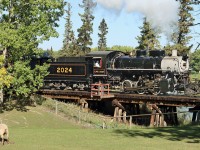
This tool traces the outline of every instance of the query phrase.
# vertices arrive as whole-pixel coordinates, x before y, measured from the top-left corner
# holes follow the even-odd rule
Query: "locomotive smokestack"
[[[172,50],[172,56],[177,56],[177,50]]]

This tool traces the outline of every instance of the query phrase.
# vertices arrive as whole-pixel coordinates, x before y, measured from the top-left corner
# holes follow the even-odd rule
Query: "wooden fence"
[[[73,118],[79,123],[86,123],[91,124],[96,127],[105,129],[108,128],[113,128],[117,127],[122,128],[132,128],[132,127],[137,125],[141,125],[140,122],[147,124],[145,125],[150,124],[151,127],[163,127],[168,125],[165,122],[162,126],[161,123],[161,119],[165,119],[161,116],[175,114],[188,113],[192,113],[188,111],[176,112],[171,112],[165,113],[159,114],[161,113],[156,113],[154,114],[155,116],[154,120],[152,120],[151,119],[152,114],[141,114],[137,115],[119,116],[114,116],[116,117],[109,116],[105,116],[98,114],[88,112],[88,110],[86,109],[80,109],[82,108],[75,106],[77,105],[71,106],[73,105],[70,106],[67,104],[63,102],[55,101],[55,112],[58,116],[60,112],[61,113],[65,113],[69,116]],[[199,115],[197,121],[200,121],[200,111],[196,111]]]

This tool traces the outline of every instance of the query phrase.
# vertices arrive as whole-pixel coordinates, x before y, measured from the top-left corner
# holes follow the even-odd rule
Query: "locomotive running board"
[[[170,71],[172,70],[164,69],[139,69],[125,68],[126,69],[120,68],[107,68],[107,70],[112,70],[116,71],[114,70],[124,71],[128,70],[135,71],[142,71],[140,70],[145,71]]]

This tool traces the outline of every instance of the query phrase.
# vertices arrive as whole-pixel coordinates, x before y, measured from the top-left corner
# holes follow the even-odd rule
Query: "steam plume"
[[[172,28],[173,30],[176,26],[178,21],[178,17],[179,7],[180,6],[179,2],[178,2],[174,0],[96,0],[98,4],[104,7],[105,8],[111,10],[109,9],[120,11],[123,9],[130,13],[134,13],[135,12],[143,14],[147,19],[148,22],[150,22],[153,28],[159,29],[164,32],[167,33],[172,32]]]

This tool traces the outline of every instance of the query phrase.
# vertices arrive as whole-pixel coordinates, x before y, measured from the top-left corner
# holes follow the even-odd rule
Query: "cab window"
[[[94,68],[101,68],[102,66],[102,62],[101,58],[93,58],[93,64]]]

